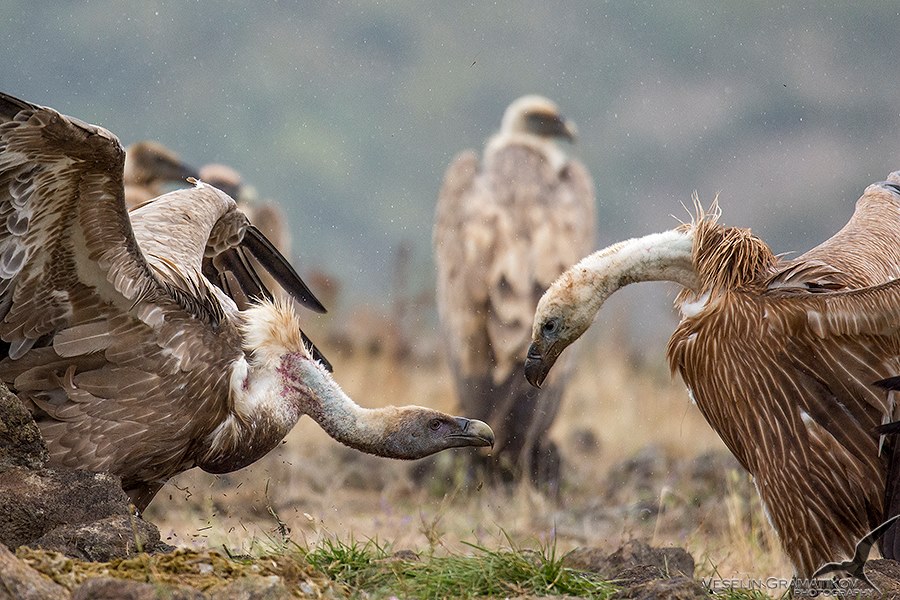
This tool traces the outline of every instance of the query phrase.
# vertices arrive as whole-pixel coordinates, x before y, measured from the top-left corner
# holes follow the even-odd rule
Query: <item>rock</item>
[[[657,567],[667,578],[682,575],[693,578],[694,560],[688,552],[679,547],[654,548],[643,542],[636,540],[632,540],[613,553],[606,555],[602,550],[594,548],[579,548],[568,554],[565,559],[565,566],[595,573],[608,580],[617,579],[634,567],[649,566]]]
[[[49,455],[39,429],[26,406],[4,386],[0,383],[0,508],[0,543],[12,548],[32,544],[38,547],[63,552],[70,556],[91,561],[106,561],[131,555],[140,548],[150,551],[160,548],[159,533],[155,526],[132,515],[131,501],[122,489],[118,477],[67,468],[45,468]]]
[[[708,591],[701,583],[689,578],[680,576],[667,579],[649,581],[620,591],[613,598],[619,599],[642,600],[655,600],[663,598],[667,600],[709,600],[711,596]]]
[[[118,478],[110,475],[65,468],[32,470],[14,466],[0,474],[0,542],[14,548],[24,545],[59,551],[76,558],[93,561],[106,561],[131,555],[139,551],[139,547],[146,551],[161,550],[158,528],[132,514],[130,500],[121,488]]]
[[[160,545],[160,535],[157,527],[139,518],[129,515],[116,515],[85,524],[59,526],[35,541],[29,543],[30,547],[56,551],[71,557],[94,562],[106,562],[118,558],[125,558],[141,551],[150,552],[156,550]]]
[[[186,586],[177,586],[159,583],[147,583],[124,579],[101,577],[87,580],[73,591],[71,600],[156,600],[160,598],[171,600],[207,600],[208,596],[196,589]]]
[[[47,577],[18,559],[6,546],[0,544],[0,600],[67,600],[69,595],[67,590],[54,582]]]
[[[49,458],[48,451],[40,432],[29,411],[19,399],[9,391],[6,386],[0,383],[0,471],[16,466],[32,469],[39,469],[45,466]]]
[[[607,490],[607,501],[625,504],[632,502],[636,499],[645,500],[649,499],[654,500],[658,499],[660,489],[672,471],[672,461],[664,449],[655,445],[648,445],[631,457],[613,466],[610,470],[603,489]]]
[[[60,525],[76,525],[89,523],[114,515],[126,516],[130,514],[129,499],[122,490],[118,479],[110,475],[70,469],[42,469],[34,472],[18,466],[0,473],[0,506],[5,507],[0,514],[0,542],[12,548],[34,542]]]
[[[420,558],[419,554],[414,551],[410,549],[401,549],[393,552],[390,558],[396,561],[419,562]]]
[[[237,579],[228,584],[213,589],[209,594],[210,600],[291,600],[295,597],[287,588],[281,578],[275,575],[269,576],[250,576]]]
[[[625,588],[630,588],[650,581],[664,579],[668,577],[666,573],[658,567],[653,565],[640,565],[628,567],[619,572],[611,582],[620,587]]]
[[[681,575],[692,578],[694,573],[695,564],[691,555],[682,548],[674,547],[654,548],[643,542],[636,540],[632,540],[624,545],[618,550],[607,557],[607,561],[617,577],[624,570],[633,566],[644,565],[656,566],[670,577]]]
[[[744,476],[746,472],[735,457],[727,451],[708,451],[688,461],[683,467],[684,472],[681,476],[685,488],[695,502],[725,498],[730,492],[738,493],[743,497],[747,497],[755,492],[749,478]],[[732,477],[730,484],[728,474],[735,473],[743,476],[737,478]],[[729,485],[733,485],[733,489],[729,489]]]

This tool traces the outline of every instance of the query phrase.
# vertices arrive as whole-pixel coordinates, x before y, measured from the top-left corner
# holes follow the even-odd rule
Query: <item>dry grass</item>
[[[282,446],[251,467],[227,476],[211,476],[196,470],[170,481],[147,512],[171,544],[220,548],[242,553],[291,541],[310,547],[327,540],[374,540],[390,549],[460,553],[472,550],[468,543],[494,549],[512,542],[528,548],[554,543],[561,553],[582,545],[615,550],[624,540],[639,538],[657,545],[685,546],[697,560],[698,574],[728,577],[787,576],[792,572],[747,483],[746,475],[700,457],[709,452],[725,453],[724,446],[689,400],[680,382],[669,377],[660,348],[658,362],[641,368],[631,364],[620,340],[586,338],[582,342],[583,356],[552,434],[565,454],[565,481],[560,500],[551,500],[523,486],[512,494],[476,484],[439,497],[413,484],[408,474],[412,464],[369,457],[338,445],[307,418],[301,421]],[[332,356],[337,378],[348,393],[363,405],[422,404],[453,412],[454,403],[449,373],[440,359],[428,357],[398,363],[385,356],[363,357]],[[617,491],[611,473],[622,473],[622,462],[638,453],[649,460],[648,482],[637,500],[631,486]],[[706,463],[713,472],[698,484],[685,474]],[[625,469],[627,484],[643,477]],[[696,490],[708,485],[717,490],[705,496]]]

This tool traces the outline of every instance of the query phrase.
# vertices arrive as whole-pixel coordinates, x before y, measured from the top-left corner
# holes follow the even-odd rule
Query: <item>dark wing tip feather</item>
[[[24,110],[34,110],[39,108],[37,106],[3,92],[0,92],[0,115],[6,120],[12,120],[20,112]]]
[[[243,247],[234,247],[220,254],[223,260],[223,266],[231,271],[237,279],[239,284],[246,295],[250,298],[258,298],[272,301],[274,298],[271,292],[262,281],[253,266],[245,255]]]
[[[305,333],[301,329],[300,333],[303,341],[306,345],[312,355],[313,359],[321,363],[329,373],[333,372],[333,367],[329,360],[324,355],[315,345]]]
[[[900,433],[900,421],[895,421],[875,427],[874,432],[880,435],[891,435]]]
[[[879,182],[879,185],[884,188],[888,188],[895,194],[900,195],[900,184],[893,182],[889,181]]]
[[[292,297],[302,305],[316,312],[323,313],[327,311],[290,264],[262,233],[259,229],[250,224],[245,233],[242,244],[282,287]]]
[[[874,382],[875,386],[888,390],[900,390],[900,376],[894,376]]]

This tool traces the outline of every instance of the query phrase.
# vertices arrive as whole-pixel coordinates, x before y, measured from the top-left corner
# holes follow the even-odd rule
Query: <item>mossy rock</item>
[[[20,400],[4,385],[0,382],[0,471],[4,471],[12,467],[22,467],[30,469],[39,469],[45,466],[49,459],[49,453],[37,425],[34,421],[30,412]]]

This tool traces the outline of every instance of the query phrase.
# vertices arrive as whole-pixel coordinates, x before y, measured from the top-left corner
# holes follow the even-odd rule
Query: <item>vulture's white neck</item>
[[[375,411],[359,406],[344,392],[323,366],[308,358],[296,355],[283,357],[280,371],[284,384],[284,393],[291,403],[297,403],[303,412],[316,421],[323,430],[336,440],[348,446],[374,454],[375,441],[383,435],[383,428],[378,427],[377,419],[373,419]]]
[[[695,290],[699,288],[699,279],[692,263],[693,234],[689,231],[672,230],[617,243],[587,256],[567,271],[550,286],[539,304],[538,313],[543,313],[545,305],[564,304],[581,314],[577,320],[589,323],[602,305],[614,292],[628,284],[646,281],[673,281],[687,288]]]

